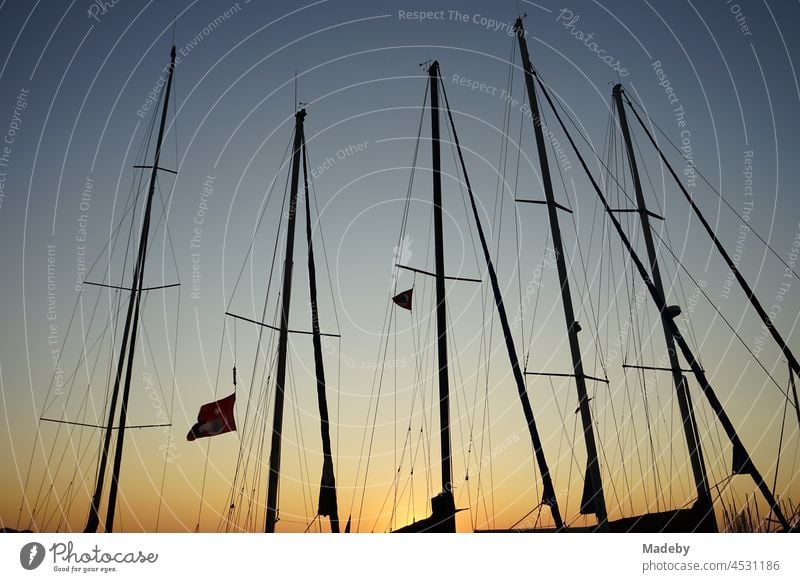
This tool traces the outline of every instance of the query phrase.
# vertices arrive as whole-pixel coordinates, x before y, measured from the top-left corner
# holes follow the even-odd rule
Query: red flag
[[[410,311],[412,310],[412,300],[413,288],[408,290],[404,291],[393,297],[393,301],[399,306]]]
[[[198,438],[214,436],[236,430],[234,414],[235,392],[229,396],[217,401],[202,405],[198,414],[197,422],[192,428],[187,435],[187,440],[192,441]]]

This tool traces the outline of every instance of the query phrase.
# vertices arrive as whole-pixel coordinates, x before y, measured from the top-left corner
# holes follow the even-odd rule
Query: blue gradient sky
[[[299,100],[309,104],[306,131],[331,280],[319,252],[322,328],[342,332],[342,344],[327,365],[341,395],[333,397],[341,504],[347,510],[361,498],[356,472],[384,314],[393,288],[392,267],[426,77],[419,63],[437,58],[493,247],[500,243],[498,268],[512,314],[544,253],[548,226],[538,206],[512,209],[511,197],[542,197],[530,120],[523,120],[518,186],[514,187],[517,150],[511,145],[509,169],[498,171],[504,105],[499,92],[472,90],[454,81],[454,75],[503,90],[517,44],[506,32],[521,9],[534,64],[600,153],[605,145],[612,83],[621,81],[674,142],[688,137],[695,163],[738,212],[743,213],[785,261],[800,230],[799,117],[797,4],[771,2],[519,2],[316,2],[119,2],[102,12],[83,0],[69,3],[6,1],[0,4],[0,133],[7,135],[20,91],[28,91],[8,157],[0,216],[0,379],[3,394],[0,464],[4,469],[0,522],[15,526],[39,417],[47,405],[63,405],[46,390],[53,374],[48,334],[53,321],[63,342],[78,295],[79,218],[87,215],[86,256],[99,265],[86,279],[100,281],[109,258],[102,254],[136,175],[131,169],[152,117],[138,115],[166,65],[173,36],[180,56],[162,166],[180,171],[160,179],[170,236],[158,222],[146,279],[149,285],[181,281],[181,288],[150,297],[146,319],[152,347],[136,377],[132,403],[136,423],[155,422],[144,374],[159,370],[165,410],[174,393],[175,459],[168,467],[160,529],[194,530],[206,448],[182,440],[200,404],[228,393],[233,353],[232,329],[223,339],[224,310],[258,317],[262,307],[287,168],[279,166],[292,132],[295,71]],[[479,371],[482,312],[480,288],[453,288],[450,307],[467,408],[480,384],[490,382],[496,418],[488,423],[494,443],[516,437],[492,467],[499,503],[495,525],[511,525],[535,505],[536,473],[497,328],[492,339],[493,369]],[[672,302],[692,303],[693,346],[771,483],[783,398],[693,286],[663,251]],[[613,302],[627,287],[616,289],[596,238],[603,222],[574,155],[566,152],[572,167],[563,173],[575,219],[563,218],[581,317],[600,307],[599,349],[585,335],[585,358],[595,372],[620,330]],[[651,177],[650,203],[664,214],[672,248],[752,349],[758,345],[762,326],[737,288],[726,291],[727,270],[639,133],[638,141]],[[584,449],[569,454],[573,417],[564,431],[555,408],[575,409],[573,386],[530,383],[528,387],[566,503],[575,514]],[[139,509],[158,500],[166,434],[135,434],[126,446],[133,466],[123,478],[123,529],[155,529],[155,517]],[[532,370],[567,371],[569,364],[554,270],[545,268],[536,316],[514,331]],[[783,267],[750,232],[739,264],[768,308],[777,304],[781,283],[790,282],[775,322],[792,347],[798,346],[799,280],[783,278]],[[408,419],[383,400],[362,531],[387,529],[389,520],[376,514],[391,482]],[[304,480],[295,449],[308,448],[312,502],[320,463],[309,347],[299,340],[295,344],[298,430],[289,430],[288,478]],[[485,273],[475,257],[451,155],[445,148],[447,269],[470,277]],[[215,529],[235,460],[236,438],[227,434],[212,444],[202,529]],[[423,142],[409,225],[408,263],[428,268],[429,148]],[[401,411],[410,406],[413,353],[408,314],[398,313],[397,388]],[[708,187],[698,186],[694,194],[728,248],[735,249],[740,225]],[[798,427],[788,422],[779,492],[796,500]],[[293,327],[308,327],[304,242],[298,243]],[[237,324],[237,361],[245,389],[250,385],[255,335],[245,324]],[[722,479],[729,454],[707,409],[702,412],[716,469]],[[456,470],[464,473],[472,411],[457,411]],[[284,484],[286,529],[303,529],[303,497]],[[679,437],[670,437],[669,379],[659,378],[656,390],[665,398],[661,437],[681,460]],[[488,523],[472,492],[461,498],[460,530]],[[769,338],[759,356],[785,390],[786,370]],[[627,72],[620,76],[572,33],[580,29]],[[55,320],[48,320],[48,247],[55,258]],[[97,292],[85,290],[75,319],[88,325]],[[174,389],[170,363],[176,305],[181,304]],[[504,217],[495,221],[498,172],[511,182],[503,192]],[[643,360],[658,360],[663,351],[660,329],[656,328]],[[681,506],[688,497],[684,470],[667,504]],[[671,105],[652,63],[659,61],[679,102]],[[77,495],[69,522],[78,528],[87,503],[86,492]],[[401,17],[399,13],[436,10],[440,18],[423,22]],[[612,384],[622,382],[621,355],[608,365]],[[77,342],[64,349],[64,369],[75,369]],[[745,163],[752,164],[754,196],[745,196]],[[424,483],[415,498],[417,519],[426,511]],[[740,477],[734,485],[740,500],[754,488]],[[93,185],[88,211],[80,205],[88,177]],[[520,112],[515,109],[508,134],[517,142]],[[420,299],[416,323],[427,326],[426,304]],[[675,106],[684,107],[686,127],[676,125]],[[597,431],[615,433],[600,411]],[[121,266],[114,255],[111,279],[119,284]],[[54,428],[42,425],[42,439],[53,440]],[[513,93],[522,102],[519,71]],[[595,395],[601,407],[614,391]],[[644,502],[642,492],[632,494],[640,511]],[[232,7],[213,31],[207,26]],[[215,193],[202,195],[209,176]],[[622,260],[617,253],[616,276],[622,277]],[[617,480],[609,457],[609,481]],[[265,201],[272,180],[277,192]],[[193,293],[193,272],[202,274]],[[493,31],[484,18],[503,25]],[[95,396],[102,405],[103,381]],[[273,280],[271,309],[278,294]],[[398,286],[412,282],[402,273]]]

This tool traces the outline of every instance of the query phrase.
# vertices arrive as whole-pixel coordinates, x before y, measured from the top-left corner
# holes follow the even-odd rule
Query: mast
[[[316,274],[312,238],[311,211],[308,178],[305,140],[303,135],[302,143],[303,159],[303,171],[306,213],[306,230],[308,250],[308,267],[313,346],[317,387],[318,404],[320,415],[323,456],[322,476],[318,506],[318,514],[330,517],[332,533],[339,533],[339,526],[338,507],[333,462],[332,458],[328,408],[327,403],[325,374],[318,312]]]
[[[459,140],[445,90],[443,91],[447,113],[469,197],[472,211],[484,255],[506,347],[515,381],[537,461],[543,479],[543,495],[542,502],[549,506],[557,530],[563,529],[563,524],[550,473],[544,453],[528,395],[503,300],[502,294],[478,211]]]
[[[431,117],[433,199],[434,238],[435,250],[435,281],[439,390],[440,418],[441,476],[443,500],[447,510],[443,528],[447,531],[455,532],[455,508],[452,490],[452,476],[449,407],[449,386],[447,336],[443,236],[439,111],[439,61],[434,61],[428,70],[430,82],[431,102],[430,109]]]
[[[716,531],[716,522],[713,518],[713,507],[705,465],[691,398],[685,377],[682,373],[675,346],[675,339],[667,320],[672,318],[680,312],[668,307],[660,312],[661,323],[665,338],[671,372],[677,395],[678,404],[688,448],[698,499],[697,504],[704,509],[704,522]],[[651,269],[654,291],[660,296],[662,305],[666,306],[666,296],[661,275],[650,223],[650,216],[647,210],[627,118],[622,99],[622,84],[616,84],[612,90],[626,147],[646,248]]]
[[[548,162],[546,146],[533,78],[533,69],[530,59],[522,19],[518,18],[513,29],[517,35],[523,66],[528,96],[533,118],[533,123],[544,190],[555,254],[574,375],[578,397],[578,401],[587,454],[587,463],[581,512],[590,514],[592,505],[601,530],[607,529],[607,515],[593,427],[578,335],[581,326],[575,319],[557,209]]]
[[[125,432],[133,362],[135,351],[145,264],[152,206],[166,122],[168,106],[175,66],[176,48],[172,46],[168,78],[164,95],[164,100],[145,209],[133,278],[115,379],[95,489],[85,531],[86,534],[96,532],[99,524],[99,510],[112,434],[114,429],[113,424],[122,376],[123,367],[125,367],[125,377],[119,424],[105,526],[105,532],[112,532],[118,491]]]
[[[277,502],[281,455],[281,449],[288,343],[288,322],[291,298],[291,287],[297,200],[300,161],[303,139],[303,123],[306,113],[304,108],[295,114],[295,129],[289,209],[282,292],[282,306],[280,322],[276,379],[276,390],[268,481],[265,529],[266,533],[274,533],[277,519]]]

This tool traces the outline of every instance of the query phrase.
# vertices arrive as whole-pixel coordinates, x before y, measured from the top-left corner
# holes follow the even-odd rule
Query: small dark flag
[[[198,414],[197,422],[192,428],[187,435],[187,441],[193,441],[198,438],[215,436],[236,430],[234,414],[235,392],[229,396],[217,401],[202,405]]]
[[[412,300],[413,288],[402,292],[397,295],[393,297],[393,301],[399,306],[410,311],[412,310]]]

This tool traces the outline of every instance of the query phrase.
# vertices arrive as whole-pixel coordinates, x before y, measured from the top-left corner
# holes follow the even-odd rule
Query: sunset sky
[[[603,162],[614,161],[632,196],[619,135],[609,142],[612,86],[619,81],[663,131],[660,143],[792,349],[800,348],[800,283],[756,235],[792,266],[800,249],[800,89],[796,73],[798,5],[785,3],[576,1],[571,3],[323,0],[307,3],[192,0],[49,3],[0,1],[0,236],[0,468],[0,526],[18,528],[82,530],[90,501],[101,430],[39,421],[48,418],[103,425],[112,341],[106,326],[114,293],[80,284],[82,280],[129,286],[133,257],[124,260],[131,215],[124,212],[132,189],[142,191],[148,177],[132,167],[153,161],[143,157],[173,43],[178,55],[161,166],[179,173],[160,175],[145,284],[179,286],[148,293],[132,383],[129,422],[138,425],[171,423],[171,427],[127,431],[116,531],[223,531],[242,437],[250,471],[268,460],[272,407],[262,357],[254,370],[258,329],[225,317],[226,310],[260,320],[275,325],[285,231],[283,199],[297,98],[307,109],[305,129],[315,201],[315,243],[322,331],[342,335],[324,342],[340,517],[362,532],[388,531],[429,515],[429,499],[440,490],[432,279],[394,269],[395,262],[432,271],[430,120],[425,111],[414,183],[408,186],[428,74],[419,64],[437,59],[501,282],[519,355],[529,371],[570,372],[571,366],[545,208],[513,201],[544,198],[512,22],[523,12],[532,62]],[[622,364],[658,366],[666,351],[657,316],[561,130],[548,110],[544,116],[564,153],[549,152],[557,199],[575,213],[560,213],[587,374],[610,379],[589,385],[610,517],[685,506],[692,498],[691,475],[669,374],[623,370]],[[756,463],[781,500],[800,504],[800,427],[791,406],[786,412],[787,365],[633,118],[645,186],[656,229],[689,274],[663,245],[659,251],[670,301],[684,310],[679,322]],[[442,146],[446,274],[483,280],[483,284],[448,282],[454,481],[459,530],[533,524],[542,486],[510,370],[471,213],[467,213],[453,149]],[[292,335],[278,531],[313,531],[322,459],[310,336]],[[576,525],[592,522],[578,515],[585,459],[573,380],[528,375],[527,387],[565,518]],[[730,476],[731,447],[695,381],[689,377],[712,483],[723,491],[718,508],[759,498],[751,478]],[[238,367],[237,432],[188,443],[185,438],[201,405],[230,394],[233,363]],[[297,224],[291,329],[310,330],[304,221]],[[245,529],[263,530],[266,475],[244,481],[258,498]],[[586,140],[573,136],[615,205],[624,206]],[[687,164],[666,140],[683,147],[714,188],[684,173]],[[620,214],[642,259],[645,251],[635,214]],[[391,306],[391,296],[414,285],[413,312]],[[277,334],[265,332],[261,348],[272,367]],[[404,240],[398,241],[407,193],[411,198]],[[250,416],[257,408],[268,413],[265,425]],[[754,229],[749,232],[713,189]],[[637,320],[628,321],[638,294]],[[539,525],[552,525],[545,509]],[[652,427],[645,426],[645,399]]]

